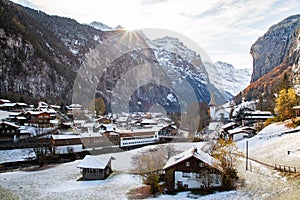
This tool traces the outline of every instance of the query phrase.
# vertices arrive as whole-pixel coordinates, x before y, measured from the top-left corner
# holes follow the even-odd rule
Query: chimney
[[[195,148],[194,146],[194,154],[198,153],[197,150],[196,146]]]

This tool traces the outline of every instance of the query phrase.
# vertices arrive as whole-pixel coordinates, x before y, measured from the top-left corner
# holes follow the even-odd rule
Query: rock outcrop
[[[296,47],[297,43],[297,38],[299,30],[300,24],[300,15],[295,15],[285,19],[279,23],[273,26],[261,37],[253,44],[250,51],[253,58],[253,73],[251,78],[251,82],[254,82],[278,66],[290,57]]]

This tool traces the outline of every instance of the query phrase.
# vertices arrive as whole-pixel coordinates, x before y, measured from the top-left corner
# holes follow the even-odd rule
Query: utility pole
[[[248,139],[246,142],[246,170],[248,170]]]

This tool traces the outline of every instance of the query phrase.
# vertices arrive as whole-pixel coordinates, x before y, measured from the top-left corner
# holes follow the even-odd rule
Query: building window
[[[199,167],[204,167],[204,163],[200,162],[199,163]]]
[[[179,188],[183,186],[183,182],[181,181],[177,181],[177,187]]]
[[[192,177],[191,176],[189,172],[182,172],[182,177],[188,178]]]
[[[220,184],[220,182],[221,176],[218,174],[216,174],[215,177],[215,184]]]
[[[190,167],[190,162],[185,162],[185,166],[188,167]]]
[[[188,189],[188,184],[184,184],[184,188],[187,189]]]

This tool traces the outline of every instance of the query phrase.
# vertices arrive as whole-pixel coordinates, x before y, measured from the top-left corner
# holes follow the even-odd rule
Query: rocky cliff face
[[[0,22],[0,74],[1,78],[0,83],[0,91],[1,97],[9,98],[16,101],[22,96],[29,100],[35,100],[42,99],[50,101],[52,100],[57,103],[71,101],[72,88],[73,82],[76,74],[75,73],[84,57],[87,52],[101,42],[104,36],[102,32],[86,25],[82,25],[71,19],[54,16],[50,16],[42,12],[23,7],[5,0],[0,0],[0,11],[1,15]]]
[[[266,74],[285,61],[292,53],[296,47],[297,43],[297,38],[299,30],[300,22],[300,15],[296,15],[287,18],[277,24],[273,26],[261,37],[252,45],[251,49],[251,53],[253,57],[253,73],[251,78],[251,82],[254,82],[264,75]]]
[[[266,34],[258,39],[251,49],[251,53],[253,56],[253,72],[251,80],[251,84],[242,92],[247,101],[248,100],[262,98],[267,99],[268,105],[266,105],[265,109],[273,110],[274,99],[273,94],[278,92],[281,88],[294,86],[294,87],[300,95],[300,90],[299,53],[300,55],[299,47],[300,19],[300,15],[296,15],[287,18],[270,28]],[[241,94],[234,99],[242,99]]]
[[[296,91],[299,96],[300,94],[300,31],[299,29],[297,37],[297,46],[293,53],[294,57],[293,62],[294,62],[292,67],[293,77],[293,84]],[[300,26],[299,28],[300,29]]]

